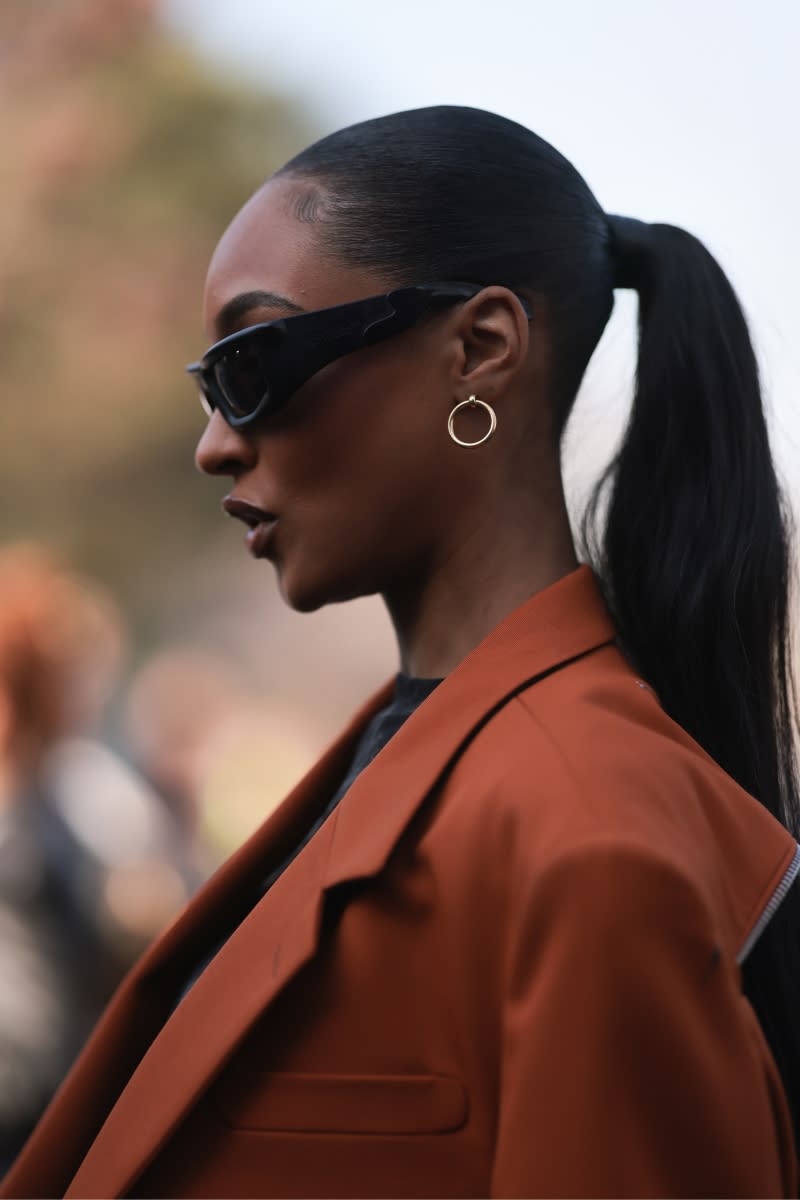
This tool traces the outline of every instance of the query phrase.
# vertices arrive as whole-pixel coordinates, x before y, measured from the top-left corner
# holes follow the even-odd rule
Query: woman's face
[[[354,352],[325,367],[295,392],[284,411],[241,430],[232,429],[215,411],[197,447],[196,462],[205,473],[230,477],[229,497],[276,516],[273,525],[248,536],[251,551],[274,562],[283,598],[293,607],[304,612],[330,602],[411,585],[447,551],[448,530],[458,510],[462,456],[476,453],[457,449],[447,435],[447,417],[454,403],[467,397],[458,391],[458,338],[447,336],[450,309],[380,344]],[[340,265],[324,253],[324,225],[305,223],[293,215],[288,201],[302,184],[288,176],[269,181],[239,213],[220,241],[209,268],[204,303],[205,326],[212,340],[253,324],[344,303],[389,291],[393,285],[372,271]],[[260,292],[255,300],[239,299]]]

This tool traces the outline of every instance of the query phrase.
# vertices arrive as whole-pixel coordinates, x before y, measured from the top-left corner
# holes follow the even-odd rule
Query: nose
[[[206,427],[197,445],[195,453],[195,462],[198,470],[211,475],[229,475],[236,477],[254,466],[257,460],[257,450],[244,434],[228,425],[217,409],[212,414]]]

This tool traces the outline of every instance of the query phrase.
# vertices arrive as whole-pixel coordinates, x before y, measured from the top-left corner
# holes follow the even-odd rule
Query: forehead
[[[298,208],[302,211],[302,191],[309,185],[291,177],[278,177],[268,181],[242,208],[225,231],[212,257],[207,277],[203,305],[204,326],[212,338],[219,335],[217,316],[232,299],[245,293],[263,291],[285,297],[301,308],[311,310],[346,302],[384,290],[375,273],[337,263],[324,249],[324,218],[310,221],[299,219]],[[270,314],[260,313],[251,319],[268,319]]]

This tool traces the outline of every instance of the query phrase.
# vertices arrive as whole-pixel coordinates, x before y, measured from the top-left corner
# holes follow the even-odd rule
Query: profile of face
[[[196,449],[196,463],[203,472],[230,478],[227,509],[253,527],[247,536],[251,551],[274,562],[283,599],[300,612],[365,594],[412,591],[451,557],[485,517],[494,490],[508,486],[521,438],[529,442],[530,398],[541,364],[530,350],[529,320],[518,297],[504,287],[488,286],[472,298],[431,314],[394,337],[349,353],[317,371],[293,393],[285,408],[238,429],[228,424],[219,410],[214,410]],[[376,271],[344,264],[325,247],[325,222],[306,222],[297,216],[297,192],[306,185],[295,177],[278,175],[266,183],[235,217],[212,256],[204,298],[204,320],[210,338],[218,339],[258,323],[335,306],[386,293],[398,285]],[[496,436],[478,449],[462,449],[448,436],[447,421],[453,407],[473,394],[504,407]],[[462,410],[458,433],[465,441],[482,437],[488,423],[484,411]],[[255,530],[257,511],[270,515]]]

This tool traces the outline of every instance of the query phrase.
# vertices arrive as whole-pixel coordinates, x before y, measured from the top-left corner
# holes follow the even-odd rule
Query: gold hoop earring
[[[459,445],[466,447],[472,447],[480,445],[487,441],[495,432],[497,425],[496,413],[488,403],[479,399],[476,395],[471,395],[468,399],[456,404],[448,417],[448,431],[451,439]],[[490,423],[488,431],[478,440],[470,442],[459,439],[454,430],[454,420],[458,411],[466,407],[473,408],[481,406],[489,415]]]

